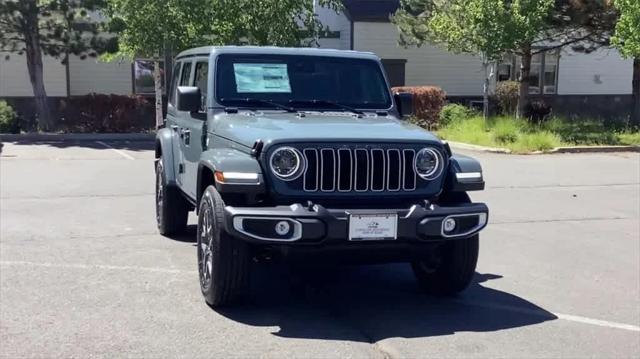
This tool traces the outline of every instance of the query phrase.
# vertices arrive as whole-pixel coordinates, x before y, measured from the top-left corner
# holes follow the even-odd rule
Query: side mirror
[[[197,87],[179,86],[177,89],[177,107],[178,111],[187,111],[191,113],[199,112],[201,107],[201,93],[199,88]]]
[[[402,117],[410,116],[414,114],[413,103],[413,94],[409,93],[395,93],[394,98],[399,112]]]

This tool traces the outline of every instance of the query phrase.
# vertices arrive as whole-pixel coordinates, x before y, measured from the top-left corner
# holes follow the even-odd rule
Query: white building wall
[[[25,55],[0,53],[0,97],[29,97],[33,96],[32,86],[29,78]],[[45,88],[48,96],[57,97],[67,96],[66,71],[65,66],[61,64],[61,60],[45,56],[43,59],[43,67]],[[5,58],[9,55],[8,59]]]
[[[578,53],[568,50],[563,51],[559,60],[558,85],[558,94],[563,95],[619,95],[632,93],[633,60],[622,58],[616,49],[601,49],[590,54]]]
[[[354,50],[375,52],[380,58],[395,59],[406,59],[405,77],[406,85],[433,85],[441,87],[451,96],[482,96],[483,77],[482,64],[479,57],[467,55],[457,55],[433,46],[423,46],[419,48],[405,48],[398,45],[399,34],[395,26],[391,23],[369,22],[355,22],[354,27]]]
[[[107,62],[92,58],[88,58],[83,60],[76,56],[72,56],[69,63],[70,69],[70,91],[72,96],[81,95],[92,93],[126,95],[132,93],[132,64],[129,60]]]

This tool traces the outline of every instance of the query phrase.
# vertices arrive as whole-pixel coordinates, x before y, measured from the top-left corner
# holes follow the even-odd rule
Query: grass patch
[[[549,150],[560,146],[583,145],[640,145],[640,131],[625,129],[619,125],[609,124],[603,121],[590,119],[578,120],[569,120],[557,117],[539,125],[532,124],[525,120],[507,116],[494,117],[485,121],[481,116],[474,114],[465,118],[456,118],[437,131],[439,136],[448,140],[485,146],[506,148],[515,153],[523,153]]]
[[[621,145],[640,145],[640,131],[633,132],[629,131],[624,132],[618,133],[618,138],[620,142]]]

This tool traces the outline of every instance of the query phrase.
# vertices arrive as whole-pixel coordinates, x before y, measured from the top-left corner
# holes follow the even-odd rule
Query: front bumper
[[[255,243],[267,244],[310,245],[351,245],[357,242],[349,240],[349,217],[353,214],[397,214],[397,236],[395,240],[381,241],[356,241],[358,242],[384,242],[394,245],[418,243],[430,243],[469,237],[475,235],[486,226],[488,219],[488,207],[482,203],[470,203],[446,207],[430,204],[416,205],[403,209],[329,209],[317,204],[308,206],[297,204],[287,206],[246,208],[229,206],[225,208],[225,221],[226,231],[235,237]],[[447,217],[455,219],[457,225],[454,231],[446,232],[442,226]],[[275,228],[279,222],[287,222],[279,231]]]

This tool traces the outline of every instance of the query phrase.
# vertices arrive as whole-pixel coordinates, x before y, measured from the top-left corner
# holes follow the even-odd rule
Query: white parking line
[[[526,314],[534,316],[549,318],[553,316],[563,320],[584,324],[624,330],[636,332],[640,332],[640,327],[635,325],[566,314],[549,312],[542,310],[532,310],[514,306],[486,303],[477,303],[454,299],[455,302],[462,305],[478,307]],[[98,264],[93,265],[78,263],[68,263],[60,264],[43,262],[39,263],[24,261],[0,261],[0,265],[5,266],[18,266],[41,267],[55,268],[76,269],[99,269],[129,271],[133,270],[160,273],[175,274],[184,274],[195,275],[198,271],[192,271],[176,269],[171,269],[155,267],[125,266],[106,265]]]
[[[135,160],[135,158],[128,154],[111,146],[106,143],[102,141],[97,141],[95,142],[105,147],[106,148],[110,149],[127,159],[130,160]]]

